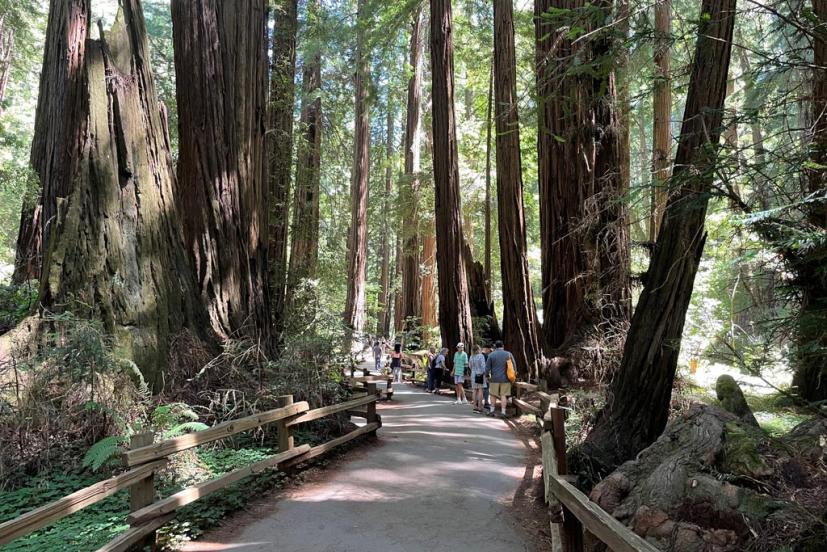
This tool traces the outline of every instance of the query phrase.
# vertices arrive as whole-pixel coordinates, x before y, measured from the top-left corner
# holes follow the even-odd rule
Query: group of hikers
[[[432,347],[422,362],[427,368],[426,390],[431,393],[437,393],[442,383],[447,379],[453,384],[456,397],[454,404],[472,404],[474,412],[505,417],[508,398],[511,394],[512,383],[516,378],[516,365],[513,355],[504,349],[503,341],[496,341],[493,348],[489,347],[474,346],[473,354],[469,357],[464,343],[458,343],[449,369],[448,360],[449,348],[443,348],[439,351]],[[397,342],[388,356],[394,383],[402,383],[402,346]],[[387,345],[376,340],[373,346],[373,350],[377,371],[381,371]],[[472,392],[472,402],[467,400],[465,390],[466,379],[470,380]],[[496,412],[497,399],[500,403],[500,413]]]

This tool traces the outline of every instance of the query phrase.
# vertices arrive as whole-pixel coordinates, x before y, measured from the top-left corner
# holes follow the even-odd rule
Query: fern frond
[[[204,430],[210,428],[206,424],[199,422],[187,422],[175,426],[163,433],[165,440],[182,434],[188,432],[195,432]]]
[[[84,456],[82,463],[84,467],[89,467],[94,471],[96,471],[111,459],[121,452],[121,445],[125,443],[126,437],[122,435],[114,435],[102,439],[90,447]]]

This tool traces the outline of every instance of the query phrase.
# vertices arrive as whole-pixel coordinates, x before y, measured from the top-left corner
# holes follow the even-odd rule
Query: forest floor
[[[380,406],[383,426],[374,445],[354,451],[334,469],[320,473],[318,479],[260,500],[251,514],[240,513],[230,518],[221,528],[184,547],[189,552],[215,550],[230,546],[233,550],[358,551],[453,550],[468,548],[482,551],[543,549],[548,544],[534,519],[524,516],[523,505],[536,502],[532,497],[538,474],[536,452],[528,434],[514,424],[472,413],[470,406],[452,404],[451,398],[431,396],[412,386],[396,386],[393,400]]]

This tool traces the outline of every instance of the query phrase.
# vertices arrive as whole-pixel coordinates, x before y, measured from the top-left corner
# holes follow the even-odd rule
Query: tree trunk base
[[[813,509],[817,518],[827,505],[827,480],[822,469],[827,447],[827,420],[819,419],[806,422],[781,439],[782,443],[773,442],[760,430],[731,413],[715,407],[696,405],[688,412],[670,423],[661,437],[634,460],[625,463],[593,488],[590,497],[604,509],[661,548],[675,552],[772,550],[793,542],[810,540],[816,527],[801,510],[805,502],[799,498],[804,493],[813,499],[806,502],[806,509]],[[599,543],[592,543],[590,550],[604,550]]]

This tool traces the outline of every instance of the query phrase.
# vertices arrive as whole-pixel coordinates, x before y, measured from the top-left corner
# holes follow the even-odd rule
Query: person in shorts
[[[457,398],[455,404],[467,404],[468,402],[466,398],[464,389],[465,371],[468,364],[468,356],[464,349],[464,343],[458,343],[456,349],[453,359],[453,369],[455,389]]]
[[[495,349],[488,357],[486,364],[486,374],[488,375],[490,384],[490,394],[494,397],[493,406],[493,411],[496,411],[496,399],[500,398],[501,410],[500,416],[506,418],[506,409],[508,398],[511,394],[511,384],[507,376],[507,363],[510,358],[514,370],[517,370],[516,363],[512,354],[504,349],[503,341],[497,341],[495,344]]]
[[[474,354],[470,360],[470,369],[473,397],[472,399],[474,412],[483,413],[484,398],[483,398],[486,381],[486,360],[479,346],[474,346]]]
[[[402,383],[402,360],[401,343],[395,343],[393,352],[389,354],[390,362],[390,366],[392,370],[393,378],[393,383]]]

